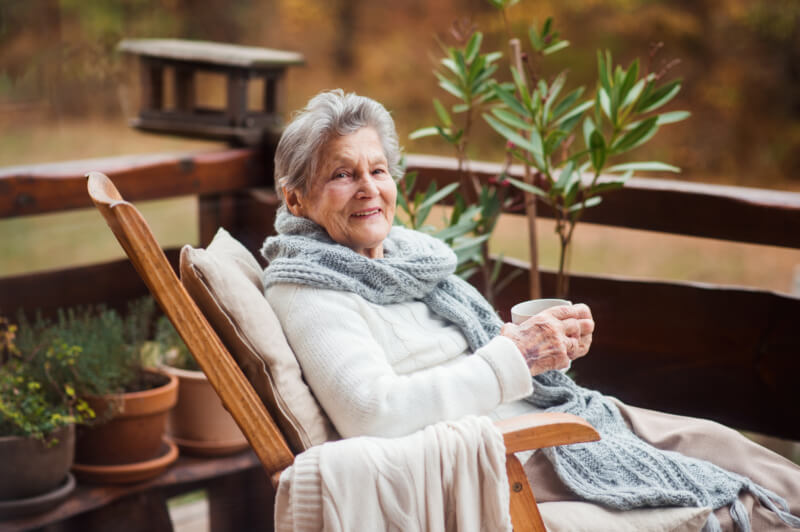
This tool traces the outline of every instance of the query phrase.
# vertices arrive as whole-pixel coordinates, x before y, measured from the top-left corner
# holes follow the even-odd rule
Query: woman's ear
[[[288,190],[285,185],[282,189],[287,207],[292,214],[300,217],[304,216],[303,200],[302,196],[297,189]]]

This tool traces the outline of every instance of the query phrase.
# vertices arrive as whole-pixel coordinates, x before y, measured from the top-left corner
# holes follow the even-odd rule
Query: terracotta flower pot
[[[173,376],[149,370],[147,372],[162,380],[163,384],[151,389],[107,397],[91,397],[86,400],[100,417],[111,407],[114,416],[108,421],[89,426],[79,428],[76,443],[75,463],[79,464],[94,465],[116,465],[147,461],[156,458],[162,450],[168,412],[176,404],[178,388],[178,380]]]
[[[75,429],[72,424],[58,430],[52,435],[58,439],[57,443],[49,447],[43,442],[33,438],[12,436],[0,437],[0,488],[0,500],[24,499],[44,494],[56,489],[63,483],[73,462],[75,439]]]
[[[165,366],[161,368],[166,373],[176,376],[179,380],[177,405],[169,412],[167,430],[170,437],[178,444],[182,451],[203,455],[232,453],[247,447],[247,441],[230,414],[224,407],[221,401],[202,371],[191,371]]]

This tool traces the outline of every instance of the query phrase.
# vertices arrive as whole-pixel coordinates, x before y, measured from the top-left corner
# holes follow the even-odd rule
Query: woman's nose
[[[378,188],[373,175],[368,171],[359,172],[358,187],[358,195],[369,197],[376,195],[378,192]]]

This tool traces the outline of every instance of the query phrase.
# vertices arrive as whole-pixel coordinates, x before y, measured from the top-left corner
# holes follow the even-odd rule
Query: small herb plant
[[[52,446],[58,442],[53,433],[66,425],[90,422],[96,416],[86,402],[77,396],[75,386],[76,378],[75,369],[82,354],[80,347],[44,335],[42,329],[38,327],[23,331],[24,339],[17,345],[16,339],[18,328],[4,317],[0,317],[0,435],[9,436],[32,437]]]
[[[38,317],[33,327],[23,327],[23,329],[42,331],[38,335],[51,343],[57,341],[80,348],[81,354],[69,368],[60,368],[55,378],[66,378],[68,373],[74,380],[75,391],[79,397],[107,395],[141,390],[150,387],[142,371],[146,364],[141,350],[148,339],[155,308],[152,298],[147,297],[129,303],[127,315],[123,317],[117,311],[101,306],[75,307],[58,311],[56,320],[49,320]],[[37,338],[21,333],[20,344],[36,344]]]
[[[540,70],[539,60],[567,47],[569,42],[560,38],[549,17],[541,27],[535,23],[528,30],[529,52],[522,52],[521,40],[511,36],[505,10],[519,0],[489,0],[501,13],[509,37],[511,81],[499,82],[494,78],[501,52],[481,53],[483,34],[470,28],[455,27],[453,33],[461,44],[446,48],[440,70],[435,72],[441,88],[456,100],[449,107],[437,99],[432,100],[439,124],[412,132],[411,139],[437,134],[455,149],[467,213],[472,205],[480,206],[480,222],[472,232],[477,236],[490,235],[501,212],[509,207],[503,187],[512,186],[525,193],[525,206],[529,221],[532,258],[536,253],[534,226],[536,197],[553,210],[560,247],[556,295],[565,298],[568,293],[567,257],[575,227],[586,209],[600,204],[603,194],[623,187],[634,171],[680,171],[676,167],[656,161],[610,163],[613,159],[648,142],[662,125],[678,122],[690,116],[686,111],[656,112],[677,95],[681,87],[680,80],[664,80],[665,74],[677,61],[666,63],[656,70],[650,66],[660,45],[651,48],[648,64],[643,67],[637,58],[626,68],[614,64],[610,52],[597,51],[598,83],[588,95],[583,86],[568,91],[566,71],[547,78]],[[499,135],[506,148],[505,169],[488,183],[481,183],[469,168],[468,150],[470,135],[479,116]],[[497,269],[490,266],[486,241],[478,261],[490,300]],[[523,164],[523,180],[511,178],[507,172],[514,161]],[[531,278],[531,287],[538,287],[538,279]]]
[[[201,369],[169,319],[165,316],[161,316],[156,323],[156,334],[155,339],[160,355],[161,361],[168,366],[191,371],[201,371]]]

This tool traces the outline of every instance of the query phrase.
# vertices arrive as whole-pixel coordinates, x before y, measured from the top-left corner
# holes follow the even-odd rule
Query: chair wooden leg
[[[521,462],[514,454],[508,454],[506,458],[506,467],[510,489],[510,513],[514,532],[547,532],[538,509],[536,501]]]

